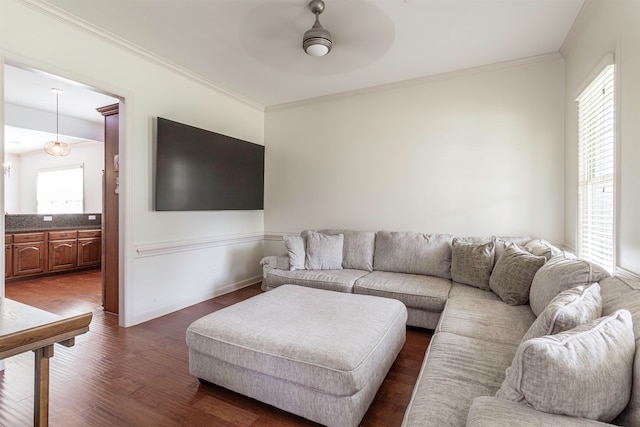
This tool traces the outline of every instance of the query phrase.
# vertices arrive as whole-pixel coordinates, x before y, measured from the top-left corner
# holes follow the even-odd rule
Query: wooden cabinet
[[[21,233],[12,235],[14,241],[12,254],[13,260],[13,276],[16,277],[20,276],[45,273],[45,253],[44,232],[39,232],[35,233]]]
[[[9,280],[22,277],[75,270],[101,266],[101,229],[93,230],[65,230],[44,232],[5,234],[5,279]]]
[[[83,230],[78,232],[77,263],[78,268],[79,267],[99,266],[101,262],[101,230]]]
[[[77,235],[77,231],[73,230],[69,231],[64,231],[48,232],[48,271],[51,272],[76,269],[77,263],[77,250],[78,246]]]

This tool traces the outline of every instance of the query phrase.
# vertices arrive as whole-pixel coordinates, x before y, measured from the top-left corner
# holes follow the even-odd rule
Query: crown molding
[[[429,83],[452,79],[484,73],[548,62],[561,61],[562,57],[559,52],[554,52],[545,54],[524,58],[453,71],[390,83],[323,96],[265,107],[265,112],[268,112],[292,108],[353,97],[377,93]]]
[[[259,111],[264,112],[265,106],[252,100],[185,68],[101,28],[87,21],[82,19],[46,2],[46,0],[15,0],[18,2],[30,8],[46,15],[58,21],[71,26],[86,33],[97,36],[110,43],[153,63],[183,76],[197,83],[205,86]]]

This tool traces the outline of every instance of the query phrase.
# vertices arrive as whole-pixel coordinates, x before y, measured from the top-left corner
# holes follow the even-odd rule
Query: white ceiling
[[[325,0],[326,8],[319,21],[332,33],[334,45],[329,55],[319,58],[307,56],[301,48],[302,34],[312,26],[314,18],[306,0],[41,0],[42,5],[56,9],[63,15],[89,26],[115,40],[156,56],[258,105],[270,106],[416,78],[559,51],[585,0]],[[94,109],[117,102],[115,98],[57,76],[6,65],[5,70],[5,102],[47,112],[55,112],[55,96],[50,90],[55,87],[62,90],[59,105],[60,114],[100,123],[104,118]],[[5,130],[6,152],[23,153],[41,149],[43,143],[55,137],[51,134],[7,126]],[[86,140],[62,136],[66,142],[75,143]]]
[[[42,150],[45,142],[55,140],[57,134],[41,130],[47,129],[56,130],[55,114],[47,116],[37,113],[42,111],[50,113],[56,113],[56,97],[53,88],[61,90],[59,96],[60,130],[69,129],[69,126],[62,126],[66,117],[72,117],[95,123],[104,123],[104,117],[95,109],[118,102],[118,99],[101,93],[69,80],[35,70],[24,69],[9,65],[4,65],[4,80],[5,85],[4,96],[5,103],[34,110],[33,120],[42,120],[46,116],[46,123],[33,123],[32,129],[25,126],[12,126],[11,119],[7,113],[5,131],[5,151],[10,154],[22,154]],[[79,138],[72,135],[65,135],[61,132],[58,139],[71,144],[86,142],[95,142],[95,139]]]
[[[329,55],[319,58],[306,56],[301,47],[302,34],[314,24],[307,0],[43,0],[43,2],[94,26],[110,37],[136,46],[262,106],[269,106],[478,66],[534,56],[559,51],[585,0],[325,0],[326,8],[319,21],[333,36],[334,46]]]

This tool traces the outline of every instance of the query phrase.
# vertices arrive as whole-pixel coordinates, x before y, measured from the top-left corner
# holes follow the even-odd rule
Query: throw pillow
[[[528,251],[535,255],[540,256],[544,256],[548,260],[554,256],[558,255],[562,253],[562,251],[547,241],[543,239],[534,239],[527,243],[525,247]]]
[[[283,236],[284,243],[286,248],[288,252],[289,260],[289,271],[301,270],[305,270],[305,244],[303,238],[299,236]]]
[[[531,339],[520,344],[511,365],[506,371],[506,377],[495,397],[529,404],[539,411],[610,422],[626,407],[630,397],[635,345],[631,315],[627,310],[618,310],[609,316],[600,318],[560,334]]]
[[[318,230],[318,232],[327,235],[335,235],[344,234],[343,259],[343,268],[369,271],[373,271],[373,263],[375,244],[376,233],[371,231],[361,231],[333,229]]]
[[[546,262],[546,258],[533,255],[514,244],[510,244],[506,249],[496,264],[491,275],[489,283],[490,289],[509,305],[519,305],[526,304],[529,299],[529,290],[536,273]]]
[[[602,301],[599,284],[595,283],[590,285],[585,285],[570,289],[562,292],[555,297],[531,326],[523,338],[522,341],[547,335],[555,334],[569,330],[600,317],[602,313]]]
[[[493,267],[495,254],[494,249],[495,245],[493,241],[484,244],[470,243],[454,237],[453,242],[451,268],[451,276],[453,281],[473,286],[485,290],[489,290],[489,280]]]
[[[308,270],[342,270],[342,266],[344,235],[342,234],[331,236],[312,231],[308,231],[306,235],[306,260],[305,265]]]
[[[582,259],[573,257],[563,252],[549,260],[536,274],[531,285],[530,295],[529,296],[531,309],[538,317],[553,298],[561,292],[582,285],[588,285],[592,283],[598,282],[610,276],[602,267]]]

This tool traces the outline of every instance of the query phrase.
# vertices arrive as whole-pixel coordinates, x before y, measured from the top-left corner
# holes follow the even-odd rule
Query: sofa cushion
[[[451,289],[449,293],[449,299],[456,297],[467,297],[479,299],[487,299],[497,301],[501,301],[499,297],[496,294],[489,290],[484,290],[474,287],[452,281],[451,285]]]
[[[586,285],[600,281],[610,276],[602,267],[584,260],[570,256],[565,252],[552,258],[543,266],[538,270],[531,285],[530,294],[530,305],[535,314],[539,316],[553,298],[561,292],[582,285]]]
[[[598,283],[589,285],[585,285],[570,289],[562,292],[555,297],[535,321],[522,339],[524,341],[542,336],[555,334],[572,329],[577,326],[594,320],[602,316],[602,301],[600,293],[600,287]]]
[[[374,257],[374,270],[433,276],[449,279],[451,278],[452,236],[443,234],[427,234],[411,232],[399,232],[379,231],[376,236],[376,241]]]
[[[319,232],[326,235],[336,235],[343,234],[344,239],[342,267],[348,269],[355,269],[369,271],[373,271],[373,263],[376,233],[371,231],[360,231],[336,229],[319,230]]]
[[[301,236],[283,236],[284,245],[287,250],[289,259],[289,271],[301,270],[305,270],[305,258],[306,260],[305,242]]]
[[[469,411],[466,427],[539,427],[543,426],[550,427],[556,426],[569,427],[582,427],[597,426],[602,427],[610,424],[604,424],[598,421],[590,420],[583,418],[571,417],[563,415],[550,414],[539,411],[527,405],[493,397],[483,396],[475,399]]]
[[[342,269],[342,261],[344,236],[341,234],[335,236],[331,236],[309,230],[306,235],[306,254],[305,267],[309,270],[337,270]]]
[[[520,345],[511,365],[506,371],[506,378],[495,397],[526,403],[543,412],[581,417],[607,422],[613,420],[626,406],[630,397],[635,344],[630,313],[625,310],[619,310],[613,314],[579,326],[563,333],[527,340]]]
[[[526,304],[529,299],[529,290],[534,277],[539,268],[545,263],[546,259],[540,256],[535,256],[513,244],[505,249],[504,253],[498,261],[490,277],[490,289],[494,292],[505,302],[510,305],[517,305]]]
[[[291,271],[274,269],[267,273],[267,289],[272,289],[285,284],[293,284],[301,286],[343,292],[352,293],[354,285],[357,279],[370,273],[360,270],[345,269],[339,270],[307,270]]]
[[[448,297],[451,286],[450,280],[437,277],[379,271],[375,271],[358,279],[353,289],[354,293],[394,298],[403,302],[407,307],[439,312],[443,310]]]
[[[600,281],[601,292],[603,303],[603,315],[609,315],[621,308],[629,310],[632,316],[637,349],[640,348],[640,280],[624,277],[615,276]],[[640,426],[640,351],[636,350],[633,379],[634,386],[632,392],[631,399],[628,406],[623,412],[614,422],[619,425]]]
[[[495,251],[494,252],[495,243],[492,241],[482,244],[466,242],[461,239],[454,238],[452,245],[451,276],[452,280],[486,290],[489,289],[489,279],[493,268]]]
[[[474,399],[479,396],[493,395],[498,389],[504,378],[505,370],[510,364],[517,347],[488,341],[481,338],[471,338],[445,332],[441,332],[434,335],[431,341],[409,405],[405,414],[403,426],[465,426],[468,412]]]
[[[634,335],[636,340],[640,339],[640,279],[634,279],[617,276],[613,276],[600,281],[600,288],[602,300],[602,315],[609,315],[619,309],[627,309],[632,315],[634,330]]]
[[[435,332],[447,332],[472,338],[482,337],[486,341],[518,346],[524,334],[535,320],[535,316],[527,305],[515,306],[510,306],[501,301],[460,297],[455,297],[448,300]]]
[[[544,256],[548,260],[554,256],[558,255],[562,253],[562,251],[547,241],[543,239],[533,239],[524,246],[528,251],[534,255],[539,256]]]

